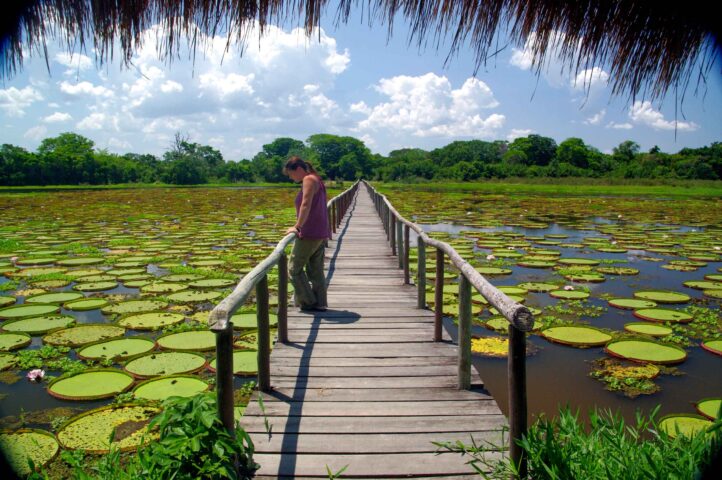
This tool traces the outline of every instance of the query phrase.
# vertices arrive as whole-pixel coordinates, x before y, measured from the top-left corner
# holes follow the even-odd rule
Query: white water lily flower
[[[571,291],[575,289],[574,286],[570,285],[565,285],[563,289],[567,291]]]
[[[37,382],[41,381],[44,377],[45,373],[44,370],[40,369],[33,369],[28,372],[27,377],[30,381]]]
[[[486,256],[486,259],[489,260],[494,260],[497,258],[492,254],[490,254]]]

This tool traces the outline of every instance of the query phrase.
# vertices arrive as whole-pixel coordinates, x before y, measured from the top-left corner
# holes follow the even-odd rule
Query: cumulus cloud
[[[84,118],[76,124],[76,128],[83,130],[109,130],[120,131],[119,122],[117,117],[100,112],[94,112]]]
[[[58,123],[67,121],[72,120],[72,116],[70,114],[63,112],[55,112],[50,115],[43,118],[43,122],[48,123]]]
[[[63,80],[60,84],[60,89],[62,92],[72,96],[81,96],[85,95],[99,97],[113,97],[113,91],[101,85],[95,85],[87,81],[83,81],[73,84]]]
[[[54,61],[68,68],[65,73],[68,74],[76,73],[79,71],[87,70],[93,67],[93,62],[91,58],[83,54],[75,53],[60,52],[55,55]]]
[[[571,88],[578,90],[586,90],[588,91],[600,87],[604,87],[607,85],[609,78],[609,74],[599,67],[594,67],[591,69],[586,69],[579,72],[571,82]]]
[[[36,141],[39,141],[46,137],[48,129],[43,125],[39,125],[30,128],[25,132],[23,136],[28,139]]]
[[[619,129],[628,130],[633,128],[633,125],[627,122],[624,123],[610,122],[604,127],[606,128],[615,129]]]
[[[168,80],[159,86],[162,93],[168,93],[183,92],[183,86],[179,83],[172,80]]]
[[[358,129],[362,131],[375,130],[384,130],[404,132],[420,137],[438,136],[447,137],[455,137],[470,136],[488,138],[493,137],[504,124],[505,116],[495,113],[486,116],[482,115],[482,110],[493,108],[499,105],[490,88],[484,82],[470,77],[459,89],[454,89],[447,77],[430,73],[420,76],[398,76],[381,80],[374,88],[388,100],[371,107],[360,101],[350,106],[352,112],[363,114],[367,117],[358,123]]]
[[[650,101],[635,101],[629,111],[629,118],[635,123],[645,125],[651,127],[656,130],[674,130],[675,128],[680,131],[692,131],[696,130],[700,127],[693,122],[675,121],[669,121],[665,119],[663,114],[657,110],[653,108]]]
[[[584,124],[593,125],[600,125],[606,114],[606,109],[602,109],[602,110],[592,116],[588,118],[583,122]]]
[[[19,89],[15,87],[11,87],[7,89],[0,89],[0,107],[7,115],[19,117],[25,115],[25,109],[35,102],[43,99],[43,96],[34,88],[30,86],[26,86],[25,88]]]
[[[534,130],[530,129],[512,129],[508,135],[506,136],[507,140],[511,142],[517,138],[524,137],[526,137],[531,134],[536,133]]]

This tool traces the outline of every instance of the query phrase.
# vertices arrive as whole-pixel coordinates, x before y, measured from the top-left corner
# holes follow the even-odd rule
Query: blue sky
[[[539,78],[531,70],[525,45],[509,45],[474,76],[474,56],[470,48],[464,48],[444,67],[449,42],[420,51],[415,44],[408,46],[406,25],[397,21],[392,39],[387,43],[386,27],[378,24],[371,28],[356,15],[336,30],[331,14],[322,19],[321,32],[309,40],[291,26],[271,27],[263,39],[254,36],[242,58],[237,47],[224,54],[225,38],[208,39],[208,47],[199,52],[193,65],[186,50],[170,66],[156,58],[156,31],[147,32],[143,48],[134,56],[132,68],[122,68],[117,61],[96,69],[92,51],[70,55],[57,45],[49,45],[50,75],[42,57],[35,55],[19,74],[0,85],[0,141],[35,150],[42,139],[68,130],[83,134],[110,151],[162,154],[170,145],[175,132],[180,131],[192,141],[213,146],[231,161],[251,157],[275,137],[288,136],[303,140],[315,133],[350,135],[362,139],[373,152],[384,154],[401,147],[437,148],[458,139],[508,140],[534,132],[560,141],[574,136],[607,153],[625,139],[635,140],[645,151],[657,145],[667,153],[722,140],[722,79],[719,62],[712,71],[704,95],[695,96],[691,88],[677,117],[676,140],[674,91],[662,101],[611,97],[606,66],[597,65],[577,75],[561,72],[561,64],[553,57]]]

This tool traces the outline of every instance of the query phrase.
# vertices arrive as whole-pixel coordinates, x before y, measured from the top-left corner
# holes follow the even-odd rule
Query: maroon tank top
[[[308,218],[300,230],[300,237],[306,239],[331,239],[331,234],[328,220],[327,199],[325,186],[322,180],[317,176],[319,180],[319,189],[313,197]],[[296,213],[298,218],[303,195],[303,185],[295,200]]]

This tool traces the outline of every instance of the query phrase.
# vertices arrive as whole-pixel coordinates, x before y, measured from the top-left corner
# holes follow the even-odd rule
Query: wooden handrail
[[[216,335],[216,387],[219,416],[224,426],[231,434],[235,435],[233,392],[233,325],[230,319],[234,312],[243,305],[254,288],[256,292],[258,333],[258,385],[260,390],[264,392],[270,391],[270,354],[268,285],[267,274],[275,265],[279,266],[278,324],[279,342],[287,344],[287,314],[288,278],[286,248],[296,239],[296,234],[292,233],[283,237],[269,255],[240,280],[235,289],[212,310],[208,320],[210,328]],[[329,213],[329,225],[334,233],[346,212],[359,185],[358,180],[349,188],[326,203]]]
[[[459,279],[458,384],[460,389],[470,389],[471,380],[471,287],[475,288],[509,323],[508,379],[510,436],[509,447],[511,460],[518,468],[519,478],[525,478],[527,473],[527,462],[522,448],[516,443],[527,431],[526,360],[526,332],[532,330],[534,325],[533,315],[528,308],[512,300],[488,281],[456,252],[449,244],[429,237],[418,225],[406,219],[395,209],[386,196],[379,193],[368,182],[362,181],[372,196],[375,206],[384,226],[393,255],[399,255],[399,268],[409,271],[409,240],[406,234],[401,242],[401,224],[414,231],[418,234],[418,266],[417,270],[418,308],[425,308],[426,262],[425,245],[436,247],[435,300],[435,317],[434,340],[441,341],[442,298],[444,254],[448,255],[451,262],[461,273]],[[404,282],[409,283],[408,275]]]

